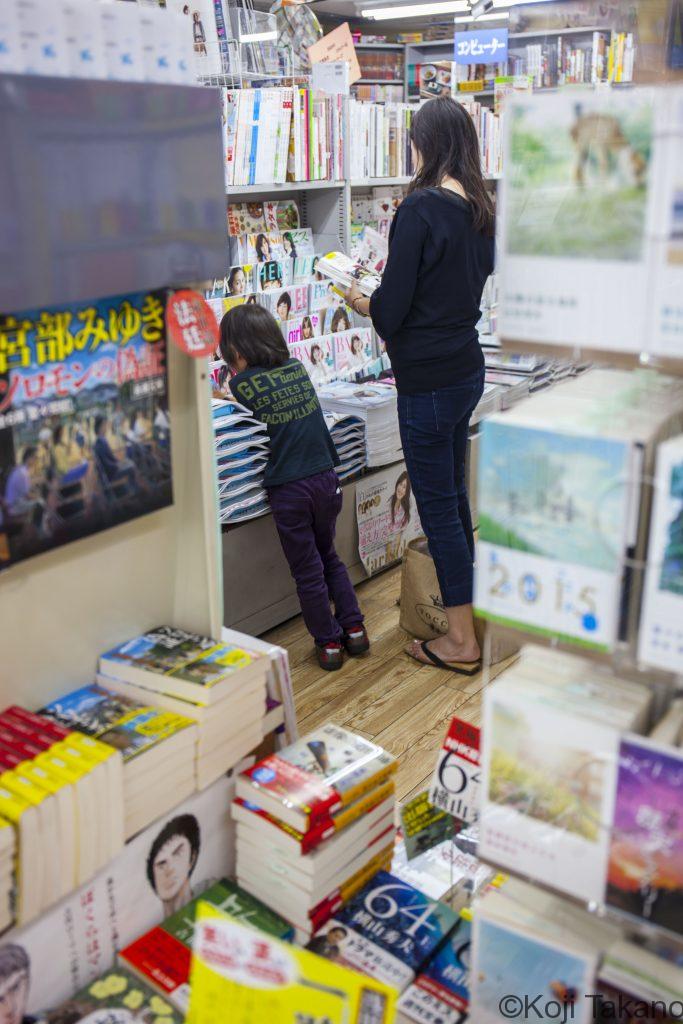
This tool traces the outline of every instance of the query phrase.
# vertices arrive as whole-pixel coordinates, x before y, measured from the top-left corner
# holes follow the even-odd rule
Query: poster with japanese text
[[[6,978],[23,967],[12,1002],[19,1022],[41,1018],[43,1012],[63,1002],[114,965],[116,952],[209,888],[217,880],[232,874],[234,867],[234,826],[228,810],[234,794],[234,777],[225,776],[140,832],[99,874],[27,926],[7,932],[0,941],[0,976]]]
[[[170,425],[167,395],[165,292],[155,291],[102,299],[87,303],[0,316],[0,568],[172,504]]]
[[[409,479],[404,465],[400,464],[386,469],[370,479],[359,481],[356,486],[356,511],[359,539],[359,555],[368,575],[401,559],[409,542],[423,533]]]

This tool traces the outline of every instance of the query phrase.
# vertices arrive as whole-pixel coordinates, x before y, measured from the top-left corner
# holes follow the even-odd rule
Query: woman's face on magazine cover
[[[396,499],[400,501],[405,497],[407,489],[407,481],[404,479],[397,482],[395,494]]]

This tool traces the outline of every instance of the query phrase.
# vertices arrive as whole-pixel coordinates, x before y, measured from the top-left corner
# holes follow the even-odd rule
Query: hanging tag
[[[178,290],[168,297],[166,311],[167,333],[174,344],[185,353],[194,358],[205,358],[214,354],[219,342],[219,329],[215,316],[205,299],[196,292],[189,290]]]

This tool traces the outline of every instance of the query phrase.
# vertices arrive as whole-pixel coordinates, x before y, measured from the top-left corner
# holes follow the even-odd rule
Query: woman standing
[[[413,117],[411,135],[415,172],[408,193],[393,219],[389,239],[389,254],[381,284],[368,301],[354,283],[346,298],[356,313],[370,316],[379,335],[385,340],[397,384],[399,425],[407,469],[438,577],[448,625],[447,634],[427,643],[413,642],[406,650],[416,660],[467,675],[478,671],[480,653],[474,630],[472,610],[474,539],[465,479],[465,457],[470,417],[484,390],[484,360],[476,330],[483,287],[494,266],[494,211],[481,174],[478,138],[470,115],[453,99],[441,96],[426,103]]]

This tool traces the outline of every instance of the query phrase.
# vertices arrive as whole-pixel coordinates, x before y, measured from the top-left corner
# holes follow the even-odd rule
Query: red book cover
[[[329,818],[332,812],[343,805],[338,793],[331,787],[300,768],[284,760],[277,755],[270,755],[243,773],[257,789],[261,789],[269,793],[279,801],[290,805],[308,817],[311,827],[322,818]]]
[[[237,797],[234,802],[256,817],[261,819],[290,836],[300,845],[302,855],[307,854],[336,832],[335,823],[328,818],[322,818],[311,827],[307,832],[303,833],[297,830],[258,807]]]
[[[13,720],[23,722],[26,726],[31,727],[37,732],[44,734],[55,741],[59,741],[66,738],[70,735],[70,731],[52,720],[37,714],[28,711],[18,706],[14,705],[9,707],[2,713],[4,717],[10,718]]]
[[[17,754],[21,756],[23,760],[31,760],[44,751],[45,747],[39,746],[34,743],[30,743],[23,740],[15,733],[10,730],[3,727],[0,722],[0,742]]]
[[[191,949],[179,941],[161,928],[156,927],[126,947],[119,955],[130,967],[170,996],[178,988],[188,983],[191,959]]]
[[[12,770],[24,763],[27,759],[18,754],[0,742],[0,765],[2,766],[2,770]]]
[[[20,740],[24,743],[38,747],[41,751],[49,749],[57,740],[27,725],[22,721],[11,717],[3,712],[0,716],[0,727],[12,733]]]

